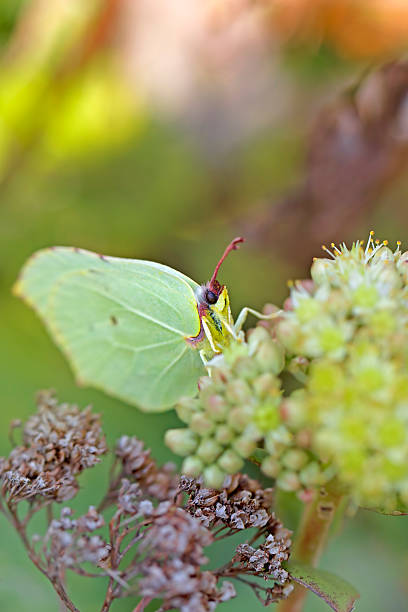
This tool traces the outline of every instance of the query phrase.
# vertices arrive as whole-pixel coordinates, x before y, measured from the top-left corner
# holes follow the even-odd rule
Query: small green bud
[[[190,423],[191,430],[202,436],[211,434],[215,427],[214,421],[208,416],[204,413],[197,413],[192,416]]]
[[[243,435],[235,439],[232,445],[233,447],[241,457],[246,458],[250,456],[254,451],[256,447],[256,442],[250,438]]]
[[[165,444],[176,454],[182,456],[187,456],[193,453],[197,447],[198,439],[197,435],[189,429],[185,428],[180,428],[178,429],[169,429],[165,434]]]
[[[298,318],[301,323],[306,323],[313,320],[317,318],[321,312],[321,304],[317,300],[312,297],[305,297],[300,299],[295,311]]]
[[[239,378],[246,381],[250,381],[254,378],[259,374],[259,368],[253,357],[245,356],[246,357],[241,357],[235,361],[234,366],[234,374]]]
[[[228,417],[228,425],[233,429],[239,433],[243,431],[247,425],[251,422],[253,413],[251,408],[244,406],[240,406],[230,410]]]
[[[322,350],[326,353],[334,353],[338,351],[343,348],[346,340],[345,335],[343,329],[336,325],[332,324],[326,324],[317,334],[319,344]]]
[[[212,394],[206,398],[204,404],[206,408],[207,413],[214,421],[219,422],[225,421],[229,408],[228,404],[222,396],[217,394]]]
[[[231,343],[229,347],[223,353],[225,361],[230,367],[234,367],[236,361],[239,359],[248,355],[248,348],[247,344],[239,341]]]
[[[242,434],[245,438],[249,439],[255,442],[257,442],[263,439],[264,437],[264,433],[260,431],[260,430],[256,425],[255,423],[251,422],[245,428]]]
[[[261,326],[258,326],[250,332],[248,339],[248,346],[250,355],[255,354],[261,344],[271,339],[271,336],[267,329]]]
[[[225,451],[218,460],[218,464],[223,470],[229,474],[234,474],[241,470],[244,464],[243,459],[232,450],[230,449]]]
[[[296,473],[289,471],[282,471],[278,477],[276,483],[279,488],[285,491],[291,492],[296,491],[300,488],[301,484],[299,478],[299,477]]]
[[[223,485],[226,474],[221,468],[216,465],[212,465],[204,469],[203,475],[205,483],[208,487],[220,490],[223,486]]]
[[[354,291],[352,297],[352,302],[354,307],[364,309],[372,309],[376,304],[378,300],[378,292],[376,288],[372,285],[361,283]]]
[[[255,355],[255,359],[260,366],[265,371],[270,371],[275,374],[279,374],[283,369],[285,361],[285,353],[281,344],[277,341],[272,339],[267,342],[264,342],[260,345],[258,350]]]
[[[316,284],[319,285],[330,282],[333,274],[333,265],[332,261],[326,258],[316,258],[313,263],[311,269],[311,277]]]
[[[202,440],[197,449],[197,454],[205,463],[210,464],[215,461],[222,451],[222,447],[212,438],[206,438]]]
[[[283,454],[282,462],[285,466],[291,470],[296,471],[300,470],[308,461],[308,456],[306,452],[299,449],[292,449]]]
[[[204,465],[200,458],[196,456],[190,456],[185,459],[182,464],[181,473],[195,478],[201,475],[204,469]]]
[[[270,372],[266,372],[253,380],[252,385],[257,396],[261,399],[265,399],[267,395],[276,391],[278,384],[276,377]]]
[[[396,328],[396,322],[395,318],[392,313],[385,310],[380,310],[373,313],[370,318],[369,324],[375,335],[380,336],[386,336],[394,332]]]
[[[299,475],[300,480],[303,485],[307,487],[313,487],[318,485],[322,483],[322,476],[320,468],[318,462],[311,462],[302,469]]]
[[[264,458],[261,465],[261,469],[264,474],[272,478],[276,478],[281,470],[281,465],[279,461],[270,456]]]
[[[281,425],[276,429],[269,431],[265,436],[264,442],[266,450],[272,455],[279,454],[284,448],[289,446],[292,442],[293,438],[293,434],[287,430],[285,426]]]
[[[215,431],[215,439],[221,444],[226,445],[228,444],[234,439],[235,435],[234,431],[227,425],[218,425]]]
[[[408,251],[402,253],[397,263],[397,268],[400,273],[401,274],[404,281],[406,284],[408,281]]]
[[[343,372],[340,366],[324,362],[313,364],[310,374],[310,387],[314,392],[321,393],[331,393],[333,389],[338,389],[343,383]]]
[[[192,415],[200,410],[200,400],[196,398],[189,398],[185,397],[180,399],[180,400],[176,406],[176,411],[178,416],[181,420],[187,424],[191,423]]]
[[[271,430],[276,428],[280,423],[281,419],[279,413],[280,396],[273,400],[272,398],[264,403],[256,407],[254,414],[253,420],[257,428],[263,432],[267,432]]]
[[[292,318],[290,319],[284,319],[280,321],[277,327],[277,333],[278,339],[282,342],[285,347],[294,352],[298,352],[301,341],[302,335],[302,331],[301,326],[297,319]]]
[[[403,422],[396,419],[388,419],[380,428],[378,432],[380,443],[386,447],[391,447],[402,446],[406,439],[406,427]]]
[[[247,383],[243,380],[239,379],[235,379],[227,383],[226,390],[226,397],[228,401],[234,404],[239,404],[244,403],[251,400],[252,394],[251,390]]]

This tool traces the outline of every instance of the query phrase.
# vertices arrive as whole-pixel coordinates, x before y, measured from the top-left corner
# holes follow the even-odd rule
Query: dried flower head
[[[224,487],[221,491],[204,487],[202,483],[198,480],[182,478],[180,482],[180,490],[185,491],[189,497],[186,506],[187,511],[207,527],[211,528],[223,525],[232,529],[240,530],[252,527],[269,529],[276,519],[271,510],[273,499],[273,489],[263,489],[259,482],[243,474],[238,474],[226,477]]]
[[[43,551],[46,559],[49,572],[57,574],[61,568],[73,568],[78,567],[85,562],[89,562],[95,565],[102,563],[109,555],[111,547],[100,535],[92,533],[103,527],[105,523],[103,517],[91,506],[86,515],[81,516],[77,519],[73,518],[74,513],[70,508],[64,507],[61,511],[59,519],[52,520],[43,539]]]
[[[205,612],[215,609],[216,605],[235,596],[235,591],[231,583],[224,583],[221,588],[217,588],[217,577],[210,571],[201,571],[200,566],[208,561],[202,549],[212,543],[213,538],[209,530],[202,526],[182,508],[162,504],[155,511],[152,525],[139,548],[146,554],[142,569],[143,577],[140,584],[141,592],[144,596],[161,597],[164,601],[164,609],[179,609],[183,612]]]
[[[282,565],[290,556],[292,532],[284,528],[271,509],[273,498],[273,489],[262,489],[259,482],[241,473],[225,478],[225,485],[223,491],[205,488],[201,482],[184,476],[180,481],[180,489],[189,495],[185,508],[192,516],[209,529],[214,529],[221,538],[236,531],[256,527],[257,531],[250,544],[246,543],[239,545],[232,560],[223,570],[223,576],[232,577],[242,574],[253,574],[275,582],[271,586],[256,593],[265,605],[286,598],[292,590],[289,573]],[[262,539],[258,547],[250,545]]]
[[[156,463],[151,457],[151,453],[150,449],[145,449],[143,442],[134,436],[130,437],[125,435],[120,437],[116,445],[115,452],[116,456],[120,459],[122,468],[121,476],[129,479],[137,483],[144,495],[150,496],[160,500],[170,499],[177,489],[178,479],[175,473],[175,466],[171,462],[159,468]]]
[[[92,413],[89,407],[82,411],[77,406],[66,404],[59,404],[55,396],[49,392],[41,392],[37,399],[37,413],[28,420],[23,429],[23,444],[14,448],[7,459],[1,459],[0,472],[4,492],[15,500],[32,498],[37,495],[60,501],[68,500],[75,495],[79,487],[75,477],[85,469],[94,466],[100,461],[99,457],[107,451],[99,415]]]
[[[53,502],[68,497],[69,490],[62,485],[67,481],[76,492],[76,475],[94,463],[106,449],[98,417],[65,404],[59,405],[53,395],[41,394],[38,415],[29,419],[23,430],[24,445],[15,448],[9,458],[1,461],[0,466],[3,481],[1,510],[19,534],[31,560],[48,579],[66,608],[73,612],[79,612],[67,593],[64,577],[67,570],[84,577],[108,579],[102,610],[107,612],[116,599],[133,595],[143,597],[137,608],[142,610],[153,597],[162,599],[161,610],[179,609],[183,612],[211,612],[221,603],[235,597],[234,586],[227,579],[238,579],[247,583],[265,604],[287,597],[291,588],[288,573],[281,564],[289,558],[290,534],[271,511],[272,490],[262,488],[258,482],[244,475],[226,476],[223,491],[205,488],[203,483],[188,477],[177,476],[172,465],[158,467],[140,440],[123,436],[117,443],[114,463],[107,491],[97,509],[91,506],[86,514],[77,518],[71,508],[63,507],[58,518],[53,518]],[[211,543],[251,527],[251,540],[237,548],[233,545],[231,561],[216,569],[202,569],[208,560],[205,550]],[[48,525],[45,535],[29,536],[30,520],[45,509]],[[245,579],[246,575],[259,577],[272,582],[268,586]],[[108,526],[100,512],[108,506],[112,510]],[[25,513],[21,513],[18,503],[29,498]],[[51,484],[48,490],[38,489],[40,479]]]

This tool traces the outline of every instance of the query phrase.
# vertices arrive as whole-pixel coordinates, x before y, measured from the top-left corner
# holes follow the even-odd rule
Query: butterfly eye
[[[215,304],[217,300],[217,296],[213,291],[209,290],[207,290],[206,295],[206,300],[208,304]]]

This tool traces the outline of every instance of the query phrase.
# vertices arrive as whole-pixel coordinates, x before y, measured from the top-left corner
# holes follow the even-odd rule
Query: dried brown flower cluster
[[[120,459],[122,468],[120,476],[128,478],[130,477],[136,480],[144,494],[155,498],[159,500],[166,500],[173,496],[177,489],[178,479],[175,474],[175,466],[171,462],[159,468],[153,459],[150,457],[151,451],[144,448],[143,442],[134,437],[122,436],[117,443],[115,451],[116,456]]]
[[[288,572],[281,564],[289,559],[291,544],[291,532],[284,527],[271,510],[273,499],[273,489],[261,489],[259,482],[242,474],[226,477],[222,491],[206,488],[197,480],[181,477],[180,488],[190,496],[185,508],[193,516],[209,528],[217,528],[216,534],[222,537],[228,528],[227,535],[234,532],[256,526],[257,531],[250,543],[245,543],[238,546],[232,560],[223,569],[223,575],[233,577],[239,574],[250,574],[276,581],[272,588],[266,589],[257,588],[253,583],[254,591],[265,605],[286,598],[293,589]],[[252,546],[261,536],[265,538],[257,548]]]
[[[142,568],[143,577],[140,583],[141,594],[148,597],[162,597],[165,602],[165,609],[178,609],[184,612],[204,612],[215,609],[216,605],[235,596],[235,589],[231,583],[225,581],[220,588],[217,587],[218,577],[213,571],[202,571],[199,567],[209,561],[202,550],[213,542],[213,537],[210,531],[202,526],[181,507],[177,507],[165,501],[154,510],[152,526],[139,547],[140,552],[146,552],[146,558]]]
[[[204,487],[200,481],[183,477],[180,482],[180,488],[189,494],[186,510],[208,528],[223,526],[239,530],[254,527],[267,529],[273,525],[276,520],[274,515],[270,511],[273,500],[273,489],[262,489],[259,482],[242,474],[237,474],[233,476],[227,476],[224,482],[224,488],[220,491]]]
[[[82,411],[75,405],[60,404],[51,392],[41,392],[37,398],[37,414],[28,419],[23,429],[23,444],[15,447],[10,454],[7,460],[0,460],[0,475],[3,487],[3,495],[7,494],[12,499],[16,501],[32,498],[38,495],[59,501],[65,501],[72,498],[78,490],[76,476],[86,468],[94,466],[100,461],[99,457],[107,451],[105,438],[102,432],[99,415],[92,413],[89,407]]]
[[[235,589],[229,579],[236,579],[248,584],[264,605],[287,597],[291,591],[290,576],[282,565],[290,555],[290,534],[271,511],[272,489],[263,489],[257,481],[240,474],[228,477],[221,491],[205,488],[200,481],[177,475],[172,465],[157,466],[142,442],[135,437],[121,436],[115,450],[115,460],[106,494],[97,507],[91,506],[86,514],[76,518],[71,508],[64,507],[57,518],[53,518],[53,502],[65,501],[77,493],[76,476],[85,468],[94,465],[106,448],[98,417],[88,410],[80,411],[77,407],[58,403],[52,394],[40,394],[38,401],[38,412],[23,427],[23,445],[17,446],[1,464],[2,498],[0,508],[18,532],[32,561],[47,578],[68,610],[79,612],[65,589],[64,578],[67,569],[87,578],[106,577],[107,589],[101,612],[108,612],[115,599],[132,596],[139,598],[137,610],[141,612],[152,599],[161,599],[160,611],[178,609],[182,612],[211,612],[221,603],[235,597]],[[252,527],[250,541],[233,548],[231,560],[219,569],[201,569],[208,561],[205,550],[213,542]],[[29,536],[27,531],[31,518],[46,508],[48,527],[44,535]],[[114,510],[107,525],[101,511],[109,507]],[[28,510],[24,515],[18,507],[20,502],[28,502]],[[253,576],[264,578],[264,583],[247,580]]]

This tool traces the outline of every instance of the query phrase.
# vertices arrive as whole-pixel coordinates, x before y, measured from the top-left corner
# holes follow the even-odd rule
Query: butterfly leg
[[[216,347],[209,328],[208,325],[204,319],[202,319],[202,324],[208,341],[214,353],[219,353],[219,351]]]
[[[247,318],[248,314],[252,314],[259,319],[266,320],[270,320],[280,315],[281,311],[280,310],[273,313],[267,315],[259,312],[253,309],[248,307],[244,307],[241,311],[234,325],[234,330],[237,335],[240,332]]]
[[[199,351],[199,353],[200,357],[205,367],[207,367],[208,363],[208,361],[206,357],[205,356],[205,351],[203,349]]]

